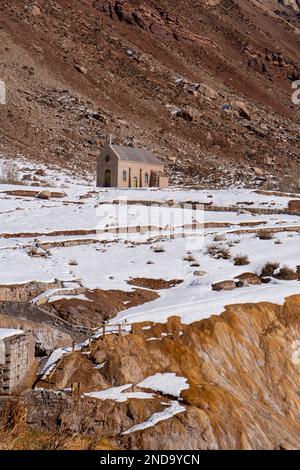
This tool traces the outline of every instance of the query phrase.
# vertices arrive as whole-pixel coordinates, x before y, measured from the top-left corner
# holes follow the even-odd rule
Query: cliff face
[[[300,448],[299,417],[300,412],[299,395],[300,378],[295,345],[300,336],[300,296],[292,296],[282,306],[266,303],[232,306],[228,307],[222,315],[188,325],[182,325],[177,317],[170,318],[167,324],[141,324],[136,326],[135,334],[120,337],[113,335],[93,343],[90,354],[70,354],[57,378],[57,386],[61,390],[72,382],[81,382],[81,393],[126,384],[136,384],[147,377],[156,373],[173,372],[188,379],[189,388],[182,391],[180,405],[186,407],[184,411],[149,428],[124,435],[121,434],[135,425],[145,421],[165,407],[161,404],[171,398],[157,393],[153,399],[129,399],[121,403],[111,400],[105,401],[89,398],[74,399],[68,396],[41,390],[29,392],[26,396],[28,426],[33,430],[57,432],[63,429],[67,436],[77,433],[97,439],[94,444],[107,436],[112,447],[140,449],[261,449]],[[101,368],[94,369],[96,364],[102,364]]]
[[[240,180],[253,185],[255,176],[249,167],[261,167],[275,188],[285,185],[291,189],[298,185],[294,175],[299,169],[299,107],[292,104],[292,82],[299,78],[300,67],[297,2],[238,0],[188,0],[175,2],[168,0],[135,1],[121,0],[28,1],[25,6],[22,2],[3,0],[0,7],[1,15],[0,22],[1,52],[0,77],[7,85],[7,104],[0,107],[1,151],[9,155],[19,153],[68,166],[82,175],[85,170],[94,170],[95,157],[111,132],[116,141],[145,147],[157,153],[164,159],[173,181],[189,183],[225,186]]]

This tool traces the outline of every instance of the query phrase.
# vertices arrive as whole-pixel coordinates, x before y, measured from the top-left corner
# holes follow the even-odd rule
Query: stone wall
[[[30,282],[26,284],[14,285],[4,285],[0,286],[0,301],[9,301],[26,302],[31,300],[35,297],[48,290],[61,287],[64,285],[61,281],[51,283],[35,282]]]
[[[34,361],[34,346],[35,342],[31,333],[26,333],[18,335],[6,338],[2,341],[5,349],[5,363],[0,365],[0,393],[11,393],[17,390],[25,378]]]
[[[17,302],[8,302],[0,301],[0,314],[15,317],[26,320],[47,324],[51,326],[56,328],[64,333],[69,334],[72,338],[77,339],[81,338],[88,335],[90,333],[87,328],[82,327],[78,327],[66,321],[47,312],[36,306],[29,303]]]

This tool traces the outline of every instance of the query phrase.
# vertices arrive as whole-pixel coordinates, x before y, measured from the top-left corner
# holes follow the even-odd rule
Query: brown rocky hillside
[[[20,153],[31,158],[56,162],[81,173],[95,168],[95,158],[110,132],[116,141],[146,147],[163,157],[173,182],[224,186],[243,182],[250,185],[296,189],[299,174],[300,124],[300,108],[291,103],[292,81],[300,78],[299,1],[269,0],[107,0],[25,0],[2,0],[0,7],[0,77],[7,85],[8,103],[0,108],[0,152],[10,155]]]

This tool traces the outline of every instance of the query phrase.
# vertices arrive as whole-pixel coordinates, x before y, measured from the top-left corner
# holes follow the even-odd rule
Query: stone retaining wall
[[[25,333],[23,334],[19,334],[4,339],[3,343],[5,351],[4,362],[0,366],[0,393],[11,393],[17,390],[25,378],[33,363],[34,359],[34,341],[32,333]]]
[[[34,322],[47,324],[58,329],[63,332],[70,335],[74,339],[79,339],[83,337],[87,337],[90,333],[89,329],[82,327],[78,327],[66,321],[47,312],[36,306],[29,303],[17,302],[12,301],[8,302],[2,301],[0,304],[0,314],[19,318],[25,320],[33,321]]]

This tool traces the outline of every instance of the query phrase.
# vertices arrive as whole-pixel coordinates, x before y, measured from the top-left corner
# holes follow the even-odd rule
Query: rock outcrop
[[[59,288],[63,287],[63,282],[58,281],[51,283],[35,282],[31,282],[24,284],[6,285],[8,286],[2,285],[0,287],[0,301],[4,301],[7,302],[11,301],[18,302],[28,302],[32,300],[44,292],[48,290]]]
[[[0,314],[0,328],[10,328],[21,329],[27,332],[33,332],[36,348],[36,356],[44,356],[50,354],[55,349],[61,347],[71,346],[72,342],[72,337],[66,333],[63,332],[54,327],[45,324],[11,316]]]
[[[78,358],[78,352],[70,355],[58,377],[60,389],[70,385],[70,380],[82,383],[81,393],[127,384],[137,384],[149,376],[159,372],[172,372],[188,380],[189,388],[181,392],[182,404],[186,411],[146,429],[122,435],[124,431],[146,420],[154,413],[164,409],[162,403],[171,398],[155,393],[155,398],[146,400],[132,399],[119,403],[88,398],[77,398],[50,392],[32,391],[26,395],[27,423],[29,427],[44,432],[58,432],[62,429],[69,433],[81,433],[86,436],[102,439],[109,436],[111,446],[119,448],[141,449],[265,449],[300,448],[300,427],[299,422],[300,408],[298,392],[300,384],[299,359],[296,348],[300,333],[300,296],[293,296],[286,300],[283,306],[267,303],[228,306],[223,314],[188,325],[182,325],[177,317],[170,318],[166,324],[139,324],[135,326],[134,334],[123,336],[110,335],[92,343],[91,348]]]

